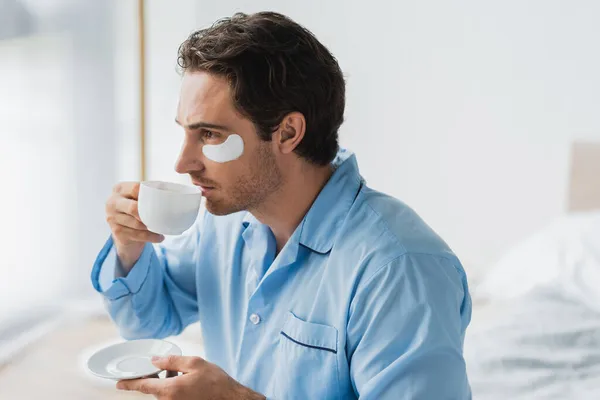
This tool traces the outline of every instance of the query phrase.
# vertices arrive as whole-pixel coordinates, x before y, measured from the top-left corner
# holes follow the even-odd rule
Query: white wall
[[[162,0],[149,0],[148,5],[148,44],[147,51],[149,96],[148,97],[148,177],[155,179],[167,179],[183,181],[187,181],[187,177],[176,174],[174,168],[183,138],[183,132],[174,122],[176,114],[177,103],[179,92],[180,76],[176,73],[177,67],[176,61],[178,47],[193,30],[197,29],[197,15],[201,2],[194,0],[182,0],[177,2],[177,8],[173,7],[173,2]]]
[[[86,3],[74,2],[68,28],[71,33],[71,56],[70,60],[71,98],[69,121],[72,125],[73,145],[74,145],[72,195],[76,198],[74,207],[70,212],[77,216],[70,232],[73,237],[68,239],[72,254],[76,254],[75,264],[64,286],[69,296],[87,296],[94,299],[98,299],[90,283],[90,270],[97,255],[110,233],[105,217],[104,209],[106,200],[110,193],[116,177],[116,160],[117,136],[114,103],[116,97],[115,84],[116,80],[113,67],[115,47],[113,39],[113,32],[112,4],[105,2],[92,2]]]
[[[592,0],[572,2],[555,1],[453,2],[442,1],[397,2],[315,1],[294,2],[225,0],[217,2],[187,0],[176,7],[166,0],[149,1],[150,107],[150,177],[185,180],[172,172],[182,134],[173,122],[180,80],[174,72],[177,47],[190,31],[236,11],[250,12],[268,9],[284,12],[313,31],[336,55],[348,81],[346,121],[341,131],[341,144],[357,152],[361,171],[371,186],[408,202],[447,240],[472,271],[496,259],[508,247],[561,213],[565,209],[569,143],[575,138],[600,139],[600,123],[595,112],[600,108],[600,53],[597,48],[600,37],[600,3]]]
[[[0,232],[0,292],[3,300],[0,304],[0,326],[5,323],[4,318],[13,317],[29,307],[38,307],[57,295],[75,263],[75,257],[67,241],[73,219],[70,210],[75,206],[74,197],[64,194],[71,190],[73,180],[73,135],[68,116],[69,66],[70,49],[66,35],[45,35],[19,38],[0,42],[0,163],[0,177],[2,184],[0,207],[0,218],[2,228]]]
[[[109,234],[104,218],[104,203],[115,180],[115,130],[113,105],[112,42],[108,3],[97,2],[89,5],[71,5],[63,16],[44,21],[34,35],[0,41],[0,219],[0,290],[2,302],[0,306],[0,326],[10,318],[29,318],[41,308],[76,304],[83,298],[95,295],[89,277],[94,259]]]
[[[139,121],[140,103],[139,61],[138,46],[139,37],[138,33],[138,13],[136,1],[121,1],[113,0],[113,24],[115,34],[113,38],[114,50],[113,68],[115,83],[115,102],[114,107],[116,123],[117,152],[116,156],[117,162],[116,169],[119,181],[130,181],[139,180],[140,174],[140,125]]]

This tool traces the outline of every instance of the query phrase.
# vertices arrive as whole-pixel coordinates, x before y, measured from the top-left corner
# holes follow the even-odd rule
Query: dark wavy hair
[[[337,61],[324,45],[320,43],[312,33],[286,16],[273,12],[261,12],[253,14],[236,13],[231,17],[219,20],[210,27],[193,32],[179,47],[177,62],[183,74],[187,71],[204,71],[226,77],[232,90],[233,102],[238,111],[253,122],[262,140],[269,141],[281,123],[284,116],[291,112],[301,112],[306,120],[306,135],[296,149],[296,153],[314,164],[326,165],[334,159],[338,149],[338,130],[342,123],[345,105],[345,82]]]

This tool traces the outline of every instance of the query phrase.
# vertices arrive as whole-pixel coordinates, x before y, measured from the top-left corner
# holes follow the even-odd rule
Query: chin
[[[231,205],[225,204],[218,202],[211,201],[207,199],[206,202],[206,210],[212,214],[216,216],[223,216],[232,214],[243,210],[243,209]]]

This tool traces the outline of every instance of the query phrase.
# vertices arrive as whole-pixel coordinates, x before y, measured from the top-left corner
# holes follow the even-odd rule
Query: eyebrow
[[[226,131],[230,131],[229,127],[223,125],[215,124],[200,121],[188,125],[183,127],[189,130],[194,130],[202,128],[209,129],[216,129]],[[183,126],[179,121],[175,117],[175,121],[178,125]]]

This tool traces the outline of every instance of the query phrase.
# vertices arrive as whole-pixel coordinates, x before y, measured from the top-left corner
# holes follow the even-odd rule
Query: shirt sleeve
[[[100,288],[102,292],[107,291],[114,282],[115,284],[115,279],[118,278],[125,277],[127,274],[123,268],[117,256],[115,246],[111,246],[111,248],[109,252],[101,266],[98,279]]]
[[[350,363],[351,380],[355,391],[361,400],[414,399],[471,399],[471,391],[468,381],[463,353],[464,334],[471,317],[471,303],[465,274],[458,261],[426,254],[406,254],[383,266],[358,286],[351,305],[347,333],[347,350]]]
[[[121,335],[124,339],[163,338],[178,334],[188,325],[198,320],[198,311],[196,287],[196,267],[198,263],[201,221],[200,217],[193,227],[181,235],[167,238],[164,242],[158,245],[146,244],[140,257],[127,275],[120,266],[112,238],[108,240],[95,261],[91,275],[92,284],[97,291],[103,295],[106,307],[111,317],[118,327]]]

